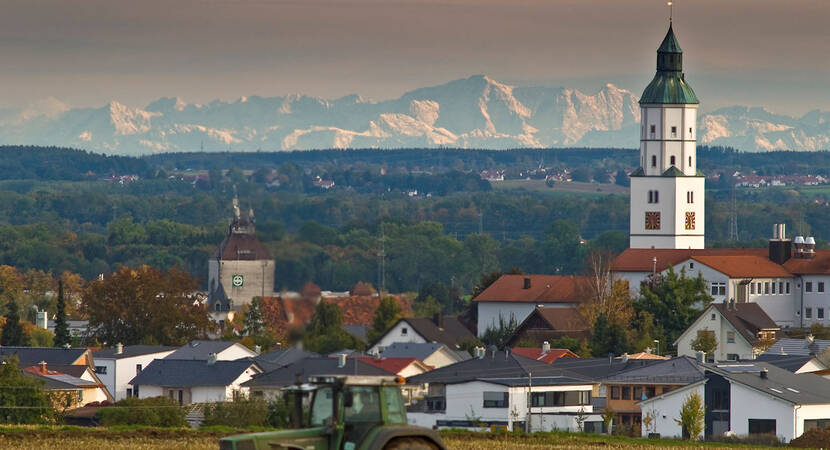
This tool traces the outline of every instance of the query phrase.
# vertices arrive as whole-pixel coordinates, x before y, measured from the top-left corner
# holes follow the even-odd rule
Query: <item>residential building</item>
[[[268,353],[261,354],[253,358],[253,359],[265,372],[292,364],[303,359],[320,357],[319,354],[307,351],[294,346],[288,348],[276,350]]]
[[[83,365],[72,365],[50,366],[45,362],[22,369],[24,374],[43,380],[45,389],[54,394],[60,394],[52,398],[57,408],[64,409],[74,409],[93,402],[112,401],[112,397],[103,384],[95,375],[90,367]]]
[[[200,360],[205,361],[213,357],[217,360],[222,361],[231,361],[243,358],[254,358],[258,354],[239,343],[230,341],[194,340],[170,353],[164,359],[187,360]]]
[[[602,382],[606,389],[606,407],[618,413],[615,426],[620,426],[625,430],[629,430],[629,434],[640,435],[642,416],[639,404],[641,400],[651,398],[687,385],[703,379],[703,373],[694,359],[686,357],[680,357],[669,360],[663,360],[644,367],[637,367],[622,371],[605,378]]]
[[[711,334],[717,344],[715,351],[710,357],[714,360],[742,360],[753,359],[762,352],[774,342],[780,329],[772,319],[767,315],[758,303],[745,303],[726,302],[710,304],[703,312],[673,343],[677,348],[677,355],[694,357],[697,352],[692,346],[694,341],[704,333]]]
[[[86,348],[69,348],[63,347],[59,348],[41,347],[16,347],[8,346],[4,347],[0,346],[0,358],[6,358],[14,356],[18,357],[18,366],[22,368],[38,365],[43,361],[50,365],[82,365],[94,367],[92,353]]]
[[[419,343],[403,342],[394,343],[386,347],[381,351],[380,356],[386,358],[414,358],[433,368],[439,368],[459,362],[467,360],[471,358],[470,354],[465,350],[457,350],[449,348],[445,344],[428,342]]]
[[[172,354],[177,347],[141,345],[124,346],[120,344],[112,348],[100,350],[93,354],[95,362],[94,371],[112,395],[116,401],[134,396],[133,387],[128,383],[155,359],[160,359]]]
[[[499,278],[486,289],[473,299],[476,305],[478,317],[477,324],[477,335],[482,336],[488,328],[497,327],[502,320],[506,324],[511,320],[515,320],[517,324],[521,323],[537,308],[575,308],[586,298],[590,296],[590,280],[586,277],[550,275],[524,275],[506,274]]]
[[[564,337],[568,337],[580,340],[590,339],[592,327],[582,315],[577,308],[572,307],[556,308],[541,308],[537,307],[518,326],[508,341],[508,346],[515,347],[522,343],[530,343],[541,346],[545,342],[550,342]]]
[[[139,398],[165,396],[184,404],[227,401],[232,399],[236,392],[247,394],[248,390],[243,384],[262,371],[256,363],[246,358],[234,361],[210,359],[206,360],[192,359],[173,359],[169,358],[154,360],[129,382]]]
[[[377,366],[363,361],[357,358],[347,358],[345,354],[334,358],[326,357],[306,358],[289,365],[256,376],[242,385],[250,390],[251,394],[257,396],[271,397],[278,393],[285,387],[301,382],[307,382],[310,377],[329,375],[357,375],[366,376],[389,377],[392,373]]]
[[[548,343],[544,342],[542,347],[538,348],[532,348],[514,347],[510,349],[515,354],[549,364],[551,364],[560,358],[579,358],[579,356],[568,349],[552,349]]]
[[[826,351],[830,346],[830,340],[816,339],[810,334],[802,339],[781,337],[771,346],[763,354],[801,356],[816,356]]]
[[[755,361],[750,363],[740,362],[703,365],[704,378],[699,381],[640,402],[640,410],[654,418],[653,425],[644,433],[657,433],[664,437],[682,437],[683,431],[675,420],[682,405],[691,392],[698,392],[706,408],[705,427],[703,437],[707,439],[729,432],[739,435],[769,434],[777,436],[787,442],[814,428],[825,428],[830,420],[830,380],[811,374],[796,374],[767,363]]]
[[[480,347],[475,358],[408,378],[407,384],[422,385],[427,395],[408,407],[408,419],[411,424],[428,427],[455,427],[478,428],[493,426],[503,426],[510,430],[523,429],[527,426],[533,431],[557,429],[578,430],[577,415],[584,414],[588,430],[601,430],[601,418],[594,412],[592,400],[593,382],[585,380],[568,371],[557,369],[548,364],[508,352],[486,352]]]
[[[367,352],[371,354],[381,353],[386,348],[396,343],[438,343],[446,345],[448,348],[457,350],[461,348],[462,344],[475,342],[476,338],[466,326],[456,317],[449,317],[438,314],[431,319],[425,318],[402,318],[377,340]]]

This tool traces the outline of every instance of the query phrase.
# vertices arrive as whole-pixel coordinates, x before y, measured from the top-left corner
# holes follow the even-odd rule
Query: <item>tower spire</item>
[[[669,19],[671,24],[673,17],[673,1],[668,1],[667,4],[668,5],[670,10],[670,14]]]

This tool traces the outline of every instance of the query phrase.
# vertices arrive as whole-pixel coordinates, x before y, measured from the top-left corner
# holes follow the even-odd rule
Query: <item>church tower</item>
[[[640,167],[630,175],[630,248],[682,249],[704,249],[704,176],[696,169],[696,116],[699,102],[692,88],[686,83],[682,67],[682,52],[670,23],[668,31],[657,52],[657,73],[640,98],[641,115]]]

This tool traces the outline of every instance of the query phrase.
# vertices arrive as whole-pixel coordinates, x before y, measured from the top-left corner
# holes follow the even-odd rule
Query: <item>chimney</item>
[[[337,355],[338,359],[338,368],[343,368],[346,366],[347,356],[345,353],[341,353]]]
[[[759,374],[761,379],[768,379],[768,369],[764,368],[762,368]]]
[[[433,321],[438,328],[444,328],[444,322],[443,315],[440,311],[433,316]]]
[[[542,354],[544,354],[548,353],[551,349],[551,347],[549,341],[544,341],[542,344]]]
[[[786,238],[785,224],[775,224],[773,227],[773,237],[769,242],[769,259],[779,265],[783,264],[792,257],[792,244],[790,240]]]
[[[804,258],[813,258],[815,255],[815,239],[812,237],[806,237],[804,244]]]
[[[696,362],[699,363],[705,363],[706,361],[706,353],[702,351],[698,351],[697,353],[696,351]]]
[[[523,289],[530,289],[531,287],[531,278],[525,276],[523,284]]]
[[[217,361],[217,354],[215,353],[211,353],[208,355],[207,364],[208,365],[214,365]]]
[[[624,352],[622,356],[621,357],[621,362],[626,363],[629,361],[629,356],[627,352],[625,354]]]
[[[254,350],[254,351],[256,354],[260,354],[262,349],[260,345],[255,345]]]
[[[795,253],[794,257],[799,258],[803,258],[805,249],[805,241],[803,236],[796,236],[793,242],[795,249]]]
[[[115,353],[119,355],[122,354],[123,354],[123,349],[124,347],[122,343],[120,342],[116,344],[116,351]]]
[[[38,364],[40,364],[40,370],[42,374],[46,374],[47,372],[47,363],[44,361],[42,361]]]

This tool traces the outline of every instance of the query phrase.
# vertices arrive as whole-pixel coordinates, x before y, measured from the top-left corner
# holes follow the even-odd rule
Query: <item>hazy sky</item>
[[[51,96],[75,106],[101,106],[113,98],[136,107],[162,96],[180,96],[193,103],[248,95],[272,96],[296,93],[333,97],[356,93],[375,100],[395,97],[408,90],[481,73],[512,84],[576,87],[592,93],[608,82],[640,93],[653,75],[656,49],[666,31],[668,8],[662,0],[74,0],[4,0],[0,22],[0,107],[20,106]],[[763,105],[776,112],[800,114],[815,108],[830,110],[830,7],[827,0],[675,0],[675,29],[684,52],[686,75],[707,110],[732,104]]]

